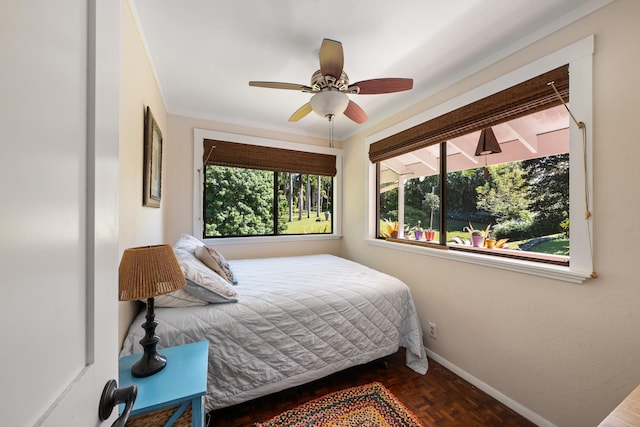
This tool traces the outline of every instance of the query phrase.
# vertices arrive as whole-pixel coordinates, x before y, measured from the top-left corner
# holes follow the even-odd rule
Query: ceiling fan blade
[[[340,42],[324,38],[319,53],[320,68],[323,75],[329,75],[337,79],[339,79],[343,71],[344,57],[342,45]]]
[[[288,121],[291,122],[297,122],[311,112],[312,112],[312,107],[310,102],[308,102],[305,104],[292,114]]]
[[[357,82],[349,85],[350,92],[357,87],[360,88],[355,90],[351,93],[364,94],[380,94],[398,92],[412,89],[413,85],[413,79],[401,78],[383,78],[379,79],[374,79]]]
[[[359,124],[365,123],[368,119],[367,115],[361,107],[354,102],[350,100],[344,114],[346,116],[353,121]]]
[[[292,90],[297,90],[305,92],[313,92],[312,88],[308,86],[300,84],[290,83],[273,82],[257,81],[250,81],[249,84],[250,86],[267,88],[281,89]]]

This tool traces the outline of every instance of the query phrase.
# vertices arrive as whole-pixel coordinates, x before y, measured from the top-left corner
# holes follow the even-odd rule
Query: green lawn
[[[551,254],[569,256],[569,239],[561,236],[556,236],[553,240],[546,241],[535,245],[528,249],[530,251]]]
[[[303,212],[303,220],[298,220],[297,214],[295,214],[292,222],[286,222],[287,228],[282,234],[302,234],[325,233],[331,233],[331,221],[324,220],[324,213],[321,213],[320,217],[322,221],[316,221],[317,217],[317,212],[311,212],[311,218],[306,218],[306,212]]]

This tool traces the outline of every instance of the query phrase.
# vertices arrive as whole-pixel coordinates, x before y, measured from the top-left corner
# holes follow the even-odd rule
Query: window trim
[[[204,129],[194,128],[193,155],[193,200],[192,223],[192,233],[196,236],[202,236],[203,220],[202,216],[203,208],[203,180],[201,174],[203,170],[204,140],[208,139],[255,145],[314,153],[335,155],[336,159],[336,172],[333,191],[333,233],[328,234],[287,235],[234,237],[216,238],[215,245],[246,243],[258,243],[313,240],[330,240],[342,238],[342,149],[286,141]],[[204,239],[205,242],[211,242],[215,239]]]
[[[369,166],[365,200],[368,217],[366,222],[365,239],[371,245],[386,247],[404,251],[513,271],[577,283],[581,283],[592,275],[592,219],[584,217],[584,210],[585,187],[588,192],[588,200],[592,200],[592,124],[594,35],[585,38],[524,66],[384,130],[366,137],[364,158]],[[586,146],[583,150],[582,131],[572,122],[570,128],[570,152],[574,153],[570,165],[570,204],[571,262],[569,267],[499,257],[462,251],[447,250],[387,241],[376,238],[376,165],[370,162],[368,154],[371,144],[378,141],[486,97],[568,63],[570,72],[569,76],[571,95],[571,111],[576,118],[586,124]]]

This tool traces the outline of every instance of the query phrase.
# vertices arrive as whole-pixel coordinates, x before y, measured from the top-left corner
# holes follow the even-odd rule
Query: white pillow
[[[185,277],[189,281],[194,283],[190,286],[185,286],[185,291],[209,303],[230,302],[236,302],[238,295],[236,289],[227,281],[222,277],[210,269],[189,252],[185,250],[174,250],[179,263]]]
[[[195,251],[198,246],[202,246],[204,244],[200,240],[193,236],[188,234],[181,234],[179,239],[174,246],[174,250],[185,250],[189,252],[195,256]]]
[[[228,303],[233,302],[237,302],[237,298],[233,297],[228,297],[224,295],[199,284],[186,278],[187,282],[185,287],[185,291],[194,297],[198,298],[211,304]]]
[[[154,302],[157,307],[177,307],[200,306],[210,303],[237,302],[237,293],[231,284],[215,273],[197,259],[195,255],[195,249],[203,244],[200,240],[188,234],[182,234],[174,247],[174,252],[187,281],[187,286],[171,293],[155,297]]]
[[[210,246],[200,245],[195,250],[195,254],[198,259],[199,260],[215,272],[232,284],[236,286],[237,282],[228,262],[220,252]]]

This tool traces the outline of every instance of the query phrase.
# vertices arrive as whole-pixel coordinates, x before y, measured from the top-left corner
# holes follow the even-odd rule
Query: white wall
[[[120,221],[119,236],[120,256],[126,248],[138,246],[173,242],[167,240],[163,234],[163,223],[167,205],[166,199],[162,196],[160,208],[143,207],[143,143],[145,108],[149,106],[162,132],[165,143],[167,138],[167,115],[164,103],[139,32],[127,0],[122,0],[122,38],[120,130]],[[124,339],[124,334],[138,308],[135,303],[125,302],[120,304],[120,340]],[[166,174],[163,170],[163,191],[166,186]],[[163,155],[163,169],[166,166],[166,155]]]
[[[366,177],[368,165],[364,133],[345,142],[345,207],[343,255],[401,278],[410,286],[425,330],[429,321],[438,324],[438,340],[426,338],[427,348],[539,416],[558,426],[596,426],[640,381],[640,291],[637,278],[640,274],[637,222],[640,200],[636,186],[640,179],[640,170],[637,166],[640,150],[638,132],[634,125],[640,108],[640,84],[636,75],[640,65],[640,51],[635,44],[640,38],[640,2],[633,0],[616,0],[612,4],[433,96],[367,133],[372,134],[392,124],[446,101],[585,37],[595,33],[594,80],[594,115],[593,130],[594,185],[593,216],[595,269],[599,276],[580,285],[368,245],[364,239]]]
[[[143,187],[143,142],[145,109],[149,105],[166,141],[167,135],[167,117],[166,108],[127,0],[122,0],[122,57],[121,108],[120,165],[121,169],[120,190],[120,239],[123,250],[129,246],[163,243],[162,225],[167,203],[162,199],[160,208],[142,207]],[[163,191],[166,182],[163,169]],[[166,166],[166,156],[163,155],[165,161],[162,167]]]

